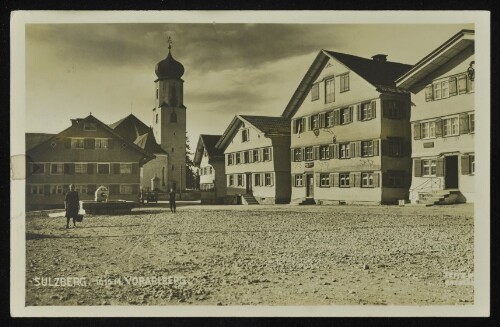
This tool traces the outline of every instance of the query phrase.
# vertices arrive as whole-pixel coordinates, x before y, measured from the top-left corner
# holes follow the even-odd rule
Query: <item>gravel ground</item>
[[[450,285],[473,273],[473,206],[468,204],[436,207],[354,206],[205,206],[197,205],[180,207],[175,215],[164,208],[138,208],[131,215],[113,216],[85,216],[84,221],[75,228],[66,229],[64,217],[49,217],[47,213],[29,213],[27,218],[26,305],[260,305],[397,304],[418,305],[449,304],[468,305],[473,303],[473,285]],[[74,286],[60,286],[64,278]],[[81,286],[74,285],[78,276]]]

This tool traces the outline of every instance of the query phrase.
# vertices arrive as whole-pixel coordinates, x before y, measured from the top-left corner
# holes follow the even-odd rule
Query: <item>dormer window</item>
[[[242,129],[242,142],[248,142],[249,140],[249,131],[248,129],[244,129],[243,131]]]
[[[84,130],[87,131],[96,131],[96,124],[92,122],[85,122],[84,125]]]

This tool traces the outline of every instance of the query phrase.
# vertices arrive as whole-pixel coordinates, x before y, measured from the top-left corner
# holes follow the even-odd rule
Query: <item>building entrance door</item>
[[[445,178],[445,188],[448,189],[457,189],[458,187],[458,156],[447,156],[446,155],[444,164],[445,174],[444,172]]]
[[[314,180],[313,175],[306,175],[306,197],[314,197]]]
[[[248,194],[252,194],[252,174],[250,173],[246,173],[246,193]]]

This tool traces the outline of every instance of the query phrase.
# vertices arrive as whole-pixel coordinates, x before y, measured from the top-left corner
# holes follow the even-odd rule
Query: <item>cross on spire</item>
[[[168,39],[167,43],[168,41],[168,46],[169,52],[170,52],[172,45],[173,42],[170,36],[169,35]]]

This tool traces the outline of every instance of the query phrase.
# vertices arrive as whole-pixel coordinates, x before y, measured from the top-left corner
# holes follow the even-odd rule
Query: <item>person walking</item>
[[[175,213],[176,211],[176,194],[172,188],[171,187],[169,194],[169,200],[170,208],[171,212]]]
[[[75,191],[75,187],[72,183],[69,187],[69,191],[66,195],[65,200],[65,206],[67,222],[66,228],[69,229],[69,224],[71,217],[73,220],[73,224],[75,228],[77,226],[76,225],[75,221],[78,214],[80,208],[79,197],[78,192]]]

